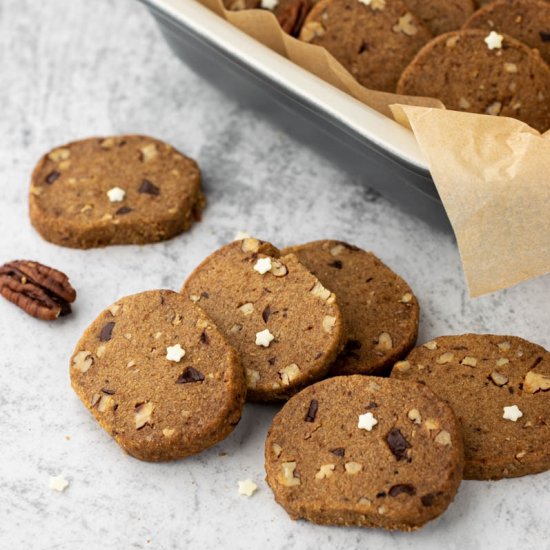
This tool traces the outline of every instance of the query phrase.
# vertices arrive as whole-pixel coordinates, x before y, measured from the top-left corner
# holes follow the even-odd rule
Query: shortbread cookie
[[[246,394],[245,375],[234,350],[203,311],[180,294],[166,290],[155,290],[123,298],[101,313],[78,342],[70,364],[71,383],[76,393],[105,430],[132,456],[146,461],[167,461],[198,453],[225,438],[239,421]]]
[[[347,333],[347,340],[343,351],[331,368],[332,374],[383,374],[399,359],[405,356],[415,344],[418,332],[419,314],[418,302],[408,284],[371,253],[340,241],[322,240],[284,249],[283,254],[292,253],[328,288],[337,295]]]
[[[328,379],[307,388],[290,400],[275,417],[268,433],[265,450],[267,481],[274,493],[276,501],[286,510],[292,519],[303,518],[318,524],[376,527],[413,531],[444,512],[453,499],[461,480],[463,464],[463,445],[458,423],[451,409],[427,388],[419,384],[358,375]]]
[[[537,473],[550,468],[550,353],[543,348],[517,337],[467,334],[460,336],[440,337],[413,350],[406,360],[395,365],[391,377],[410,381],[417,381],[427,385],[453,408],[462,426],[465,448],[465,465],[464,478],[469,479],[496,479]]]
[[[500,33],[509,35],[529,46],[538,49],[545,62],[550,63],[550,2],[542,0],[499,0],[486,6],[478,11],[465,23],[464,28],[474,28],[483,29],[488,33],[492,30]]]
[[[231,243],[216,251],[200,264],[185,282],[182,292],[192,300],[198,303],[220,328],[237,351],[246,370],[248,389],[247,399],[258,401],[270,401],[286,399],[304,387],[322,378],[342,348],[345,338],[340,310],[333,295],[291,254],[279,258],[279,251],[269,244],[250,238]]]
[[[453,30],[459,29],[464,23],[474,12],[474,5],[473,0],[404,0],[409,9],[428,27],[434,36]]]
[[[437,97],[450,109],[516,118],[543,132],[550,128],[550,69],[537,51],[508,36],[476,29],[466,29],[441,35],[424,47],[405,70],[400,78],[397,88],[399,94]]]
[[[322,0],[312,8],[306,19],[299,36],[300,40],[325,47],[362,85],[375,90],[394,92],[400,74],[421,47],[431,39],[431,33],[409,9],[402,0]]]
[[[91,138],[70,143],[48,153],[40,160],[33,173],[30,194],[30,215],[32,224],[46,240],[66,247],[87,248],[118,244],[142,244],[168,239],[189,228],[199,216],[204,204],[199,170],[195,162],[181,154],[168,144],[146,136],[130,135],[104,138]]]

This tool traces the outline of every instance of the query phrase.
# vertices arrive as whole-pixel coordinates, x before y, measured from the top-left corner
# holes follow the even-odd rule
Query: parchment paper
[[[208,8],[263,44],[386,116],[392,117],[413,131],[428,164],[433,178],[455,233],[470,293],[474,297],[506,288],[524,281],[550,272],[550,131],[542,136],[528,125],[513,119],[445,110],[444,105],[437,99],[405,96],[366,89],[357,82],[351,74],[322,47],[298,41],[282,31],[274,15],[266,10],[227,11],[220,0],[197,0]]]

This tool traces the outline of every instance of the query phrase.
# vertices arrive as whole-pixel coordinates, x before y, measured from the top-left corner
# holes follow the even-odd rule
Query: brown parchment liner
[[[259,42],[379,112],[396,120],[413,131],[424,156],[455,233],[470,293],[474,297],[506,288],[527,280],[550,272],[550,130],[542,136],[538,131],[515,119],[474,114],[446,110],[441,102],[435,99],[401,95],[366,89],[324,48],[297,40],[282,31],[274,15],[266,10],[227,11],[220,0],[197,0],[202,4]]]

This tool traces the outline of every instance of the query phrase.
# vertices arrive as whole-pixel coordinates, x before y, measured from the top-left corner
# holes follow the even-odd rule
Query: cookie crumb
[[[372,431],[373,427],[378,424],[378,421],[370,411],[362,415],[359,415],[358,426],[359,429],[363,429],[367,431]]]
[[[263,329],[265,330],[256,333],[256,339],[255,341],[256,345],[265,347],[267,348],[274,339],[275,338],[272,333],[267,329]]]
[[[110,202],[122,202],[124,199],[126,194],[125,190],[119,187],[115,187],[106,192],[108,193],[107,194]]]
[[[246,479],[238,482],[238,490],[239,494],[249,497],[255,493],[258,488],[257,484],[250,479]]]
[[[170,361],[176,362],[180,362],[185,355],[185,351],[180,344],[177,344],[173,346],[168,346],[166,349],[167,353],[166,354],[166,359]]]
[[[58,492],[62,492],[69,486],[69,482],[62,476],[60,475],[58,476],[51,476],[49,482],[49,488]]]
[[[503,37],[504,36],[494,31],[491,31],[484,40],[489,50],[498,49],[502,48]]]
[[[503,407],[503,419],[511,420],[511,421],[515,422],[520,418],[524,415],[523,414],[521,410],[516,406],[518,405],[513,405],[511,406],[507,406]]]

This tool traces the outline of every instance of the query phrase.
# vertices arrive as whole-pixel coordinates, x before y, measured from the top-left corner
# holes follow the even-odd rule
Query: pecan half
[[[274,11],[275,14],[283,31],[292,36],[297,37],[301,29],[303,22],[311,7],[311,3],[310,0],[288,0],[281,3]]]
[[[58,317],[66,315],[71,312],[70,304],[76,300],[76,292],[71,285],[67,276],[59,271],[36,262],[24,260],[18,260],[7,263],[0,267],[0,294],[32,316],[44,320],[54,320]]]

